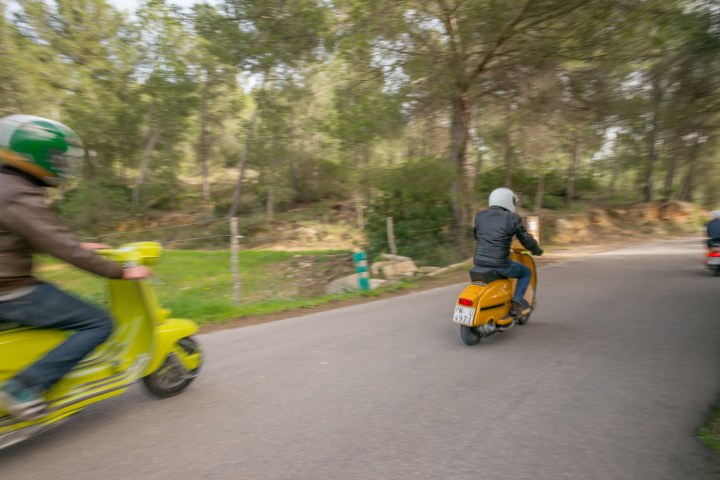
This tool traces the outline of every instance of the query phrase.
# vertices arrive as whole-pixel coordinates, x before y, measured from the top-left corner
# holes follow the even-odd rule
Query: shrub
[[[368,242],[367,250],[371,259],[376,258],[381,253],[390,252],[387,236],[386,217],[393,217],[395,241],[399,255],[408,256],[421,263],[430,264],[448,264],[460,258],[460,254],[455,247],[451,233],[453,222],[453,214],[449,195],[452,172],[445,161],[430,159],[412,161],[384,173],[377,181],[376,185],[382,193],[371,207],[371,211],[367,220],[366,230]]]

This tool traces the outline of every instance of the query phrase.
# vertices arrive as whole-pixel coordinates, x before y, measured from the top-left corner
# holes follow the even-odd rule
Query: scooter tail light
[[[720,257],[720,250],[716,250],[718,251],[710,251],[708,254],[709,257]]]
[[[461,305],[467,306],[471,306],[473,305],[473,301],[469,299],[465,298],[459,298],[458,303]]]

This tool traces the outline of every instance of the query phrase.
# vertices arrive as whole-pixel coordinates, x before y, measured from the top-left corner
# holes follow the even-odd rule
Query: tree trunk
[[[698,162],[700,146],[700,134],[695,139],[692,147],[690,151],[690,156],[682,185],[682,191],[681,189],[680,199],[684,201],[691,202],[693,201],[693,193],[695,181],[695,176],[696,166]]]
[[[470,130],[470,134],[472,142],[473,150],[475,154],[475,163],[474,170],[476,178],[482,170],[483,162],[484,159],[482,150],[483,146],[483,142],[475,128]]]
[[[467,149],[469,138],[469,108],[467,96],[467,92],[460,92],[453,98],[452,103],[450,158],[456,167],[456,179],[452,194],[453,208],[457,224],[462,226],[469,225],[472,218],[472,193],[475,177],[474,167],[467,154]]]
[[[266,220],[268,224],[272,223],[274,219],[274,210],[275,194],[274,187],[272,184],[268,186],[266,197]]]
[[[576,127],[573,132],[570,155],[570,161],[568,167],[566,183],[566,204],[570,204],[575,198],[575,191],[574,184],[579,162],[579,135],[578,130]]]
[[[616,158],[615,160],[611,162],[611,178],[608,190],[610,200],[614,199],[617,190],[617,186],[619,174],[619,162]]]
[[[254,134],[254,130],[258,115],[258,107],[256,105],[250,120],[244,148],[238,167],[238,179],[234,189],[232,205],[228,216],[232,218],[237,215],[242,191],[242,187],[249,158],[249,153],[250,147]]]
[[[651,129],[649,133],[648,146],[648,154],[646,164],[644,179],[644,183],[642,188],[643,196],[643,200],[646,202],[650,202],[653,197],[653,172],[656,159],[656,145],[657,123],[655,114],[653,114],[653,118],[651,124]]]
[[[148,175],[151,156],[160,135],[160,129],[155,129],[152,133],[147,145],[146,146],[143,153],[140,169],[140,173],[132,194],[132,201],[133,205],[138,206],[140,202],[140,195],[141,189]]]
[[[534,205],[534,213],[539,215],[543,205],[543,200],[545,185],[545,173],[542,173],[538,179],[538,182],[535,196]]]
[[[203,88],[200,117],[200,136],[198,148],[199,162],[201,167],[202,183],[202,197],[205,202],[209,202],[210,198],[209,171],[210,142],[209,125],[209,102],[208,97],[209,81],[206,81]]]
[[[504,133],[503,141],[504,147],[504,187],[508,188],[512,188],[513,159],[513,149],[511,133],[511,123],[508,115],[508,119]]]
[[[679,147],[678,142],[674,143],[672,152],[671,156],[668,162],[664,185],[663,192],[663,196],[665,201],[670,201],[673,197],[673,185],[675,182],[675,175],[677,166],[677,162],[679,153]]]
[[[648,136],[648,151],[645,169],[644,182],[642,189],[644,202],[649,202],[653,200],[654,178],[654,167],[657,157],[657,141],[659,125],[658,116],[658,112],[662,98],[662,91],[656,78],[653,82],[652,107],[650,129]]]

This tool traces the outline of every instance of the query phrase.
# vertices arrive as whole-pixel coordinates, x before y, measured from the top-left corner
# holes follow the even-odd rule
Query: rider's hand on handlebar
[[[99,243],[95,243],[83,242],[80,245],[82,249],[89,250],[107,249],[111,248],[111,246],[106,244]]]
[[[534,254],[537,256],[542,256],[544,252],[545,251],[541,248],[539,248],[537,252]]]
[[[139,265],[135,266],[128,266],[123,269],[123,280],[137,280],[146,278],[151,275],[151,270],[147,267],[143,265]]]

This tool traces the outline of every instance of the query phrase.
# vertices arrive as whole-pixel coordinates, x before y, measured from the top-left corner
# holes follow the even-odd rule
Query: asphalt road
[[[138,385],[125,395],[94,406],[46,435],[0,452],[0,479],[5,480],[295,479],[377,480],[381,479],[604,480],[716,479],[717,458],[694,438],[720,388],[720,278],[711,277],[699,264],[703,253],[698,237],[646,244],[547,265],[539,271],[539,307],[528,324],[489,338],[472,348],[464,345],[449,318],[461,284],[296,318],[199,336],[208,357],[203,373],[184,394],[165,400],[154,400]]]

